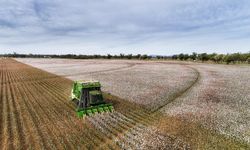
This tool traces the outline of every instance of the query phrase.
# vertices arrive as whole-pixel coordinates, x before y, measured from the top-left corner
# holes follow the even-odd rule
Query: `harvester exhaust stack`
[[[113,112],[114,109],[112,104],[107,104],[103,99],[102,93],[101,90],[101,86],[100,82],[96,81],[75,81],[72,88],[71,97],[72,101],[74,101],[77,107],[76,111],[78,117],[84,117],[87,115],[89,116],[93,114],[107,112]]]

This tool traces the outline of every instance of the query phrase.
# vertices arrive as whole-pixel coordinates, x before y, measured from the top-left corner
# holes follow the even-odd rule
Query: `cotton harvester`
[[[104,101],[103,96],[101,90],[101,86],[100,82],[96,81],[75,81],[73,84],[72,92],[71,93],[71,97],[72,101],[76,104],[77,108],[76,110],[78,118],[79,117],[85,117],[86,115],[90,116],[97,113],[109,112],[113,112],[114,110],[114,108],[112,104],[109,104]]]

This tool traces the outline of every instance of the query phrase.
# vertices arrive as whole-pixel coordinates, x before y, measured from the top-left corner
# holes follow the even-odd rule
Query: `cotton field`
[[[108,147],[127,149],[139,149],[141,145],[145,149],[162,147],[164,145],[170,149],[202,149],[214,145],[216,150],[221,146],[225,148],[248,148],[250,141],[250,78],[250,67],[247,65],[220,65],[200,63],[169,61],[150,61],[128,60],[82,60],[60,59],[16,59],[18,61],[43,70],[57,75],[68,80],[99,80],[102,84],[102,88],[105,93],[115,96],[114,100],[117,111],[113,114],[106,116],[91,117],[86,120],[99,134],[103,134],[109,136]],[[153,137],[158,141],[150,141],[148,137]],[[217,146],[213,144],[217,139]],[[66,88],[70,89],[70,86]]]

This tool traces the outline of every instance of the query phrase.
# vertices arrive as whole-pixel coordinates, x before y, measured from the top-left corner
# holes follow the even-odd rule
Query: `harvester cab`
[[[113,105],[111,104],[109,104],[104,101],[101,89],[101,85],[100,82],[96,81],[75,81],[73,84],[71,95],[71,97],[72,101],[76,104],[77,110],[76,108],[77,116],[80,117],[84,117],[87,115],[89,116],[98,113],[109,112],[113,112],[114,110]]]

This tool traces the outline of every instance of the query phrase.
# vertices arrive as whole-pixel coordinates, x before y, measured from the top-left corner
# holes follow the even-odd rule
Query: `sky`
[[[0,53],[12,53],[57,54],[118,54],[122,53],[129,54],[151,54],[168,55],[182,53],[202,52],[215,53],[250,52],[250,0],[0,0]]]

